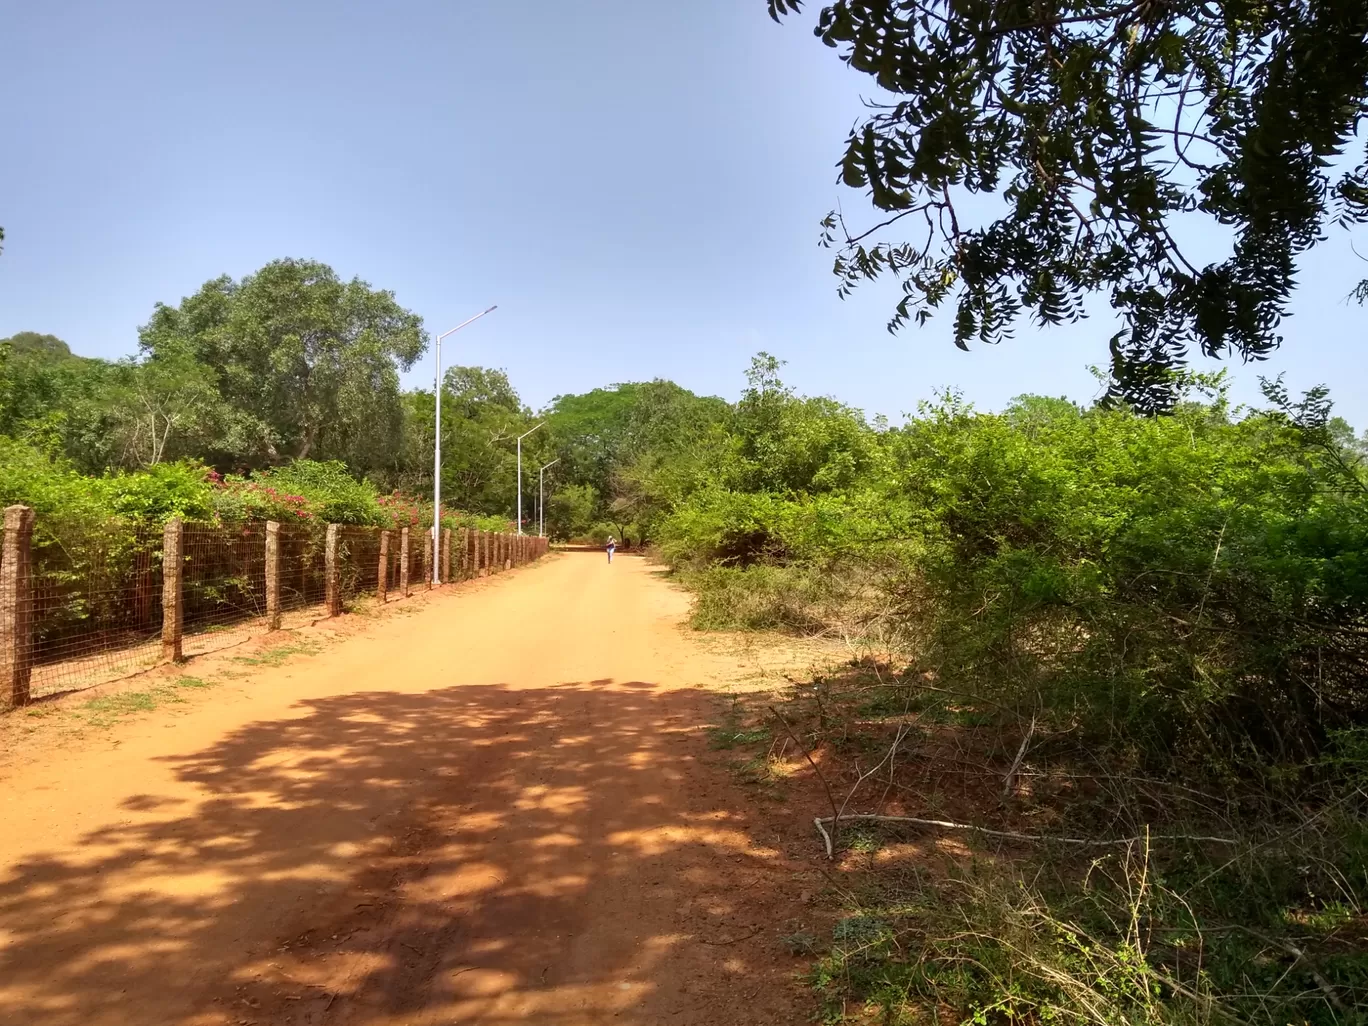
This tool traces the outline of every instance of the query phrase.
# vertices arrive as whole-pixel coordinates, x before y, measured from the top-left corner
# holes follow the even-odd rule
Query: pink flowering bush
[[[203,476],[212,493],[213,518],[223,523],[269,520],[302,525],[323,525],[331,523],[373,526],[392,530],[428,528],[432,522],[432,502],[397,490],[382,495],[371,483],[354,479],[341,462],[298,461],[287,466],[258,472],[250,476],[222,476],[209,469]],[[444,529],[465,526],[504,531],[513,530],[504,518],[476,517],[444,507],[442,522]]]

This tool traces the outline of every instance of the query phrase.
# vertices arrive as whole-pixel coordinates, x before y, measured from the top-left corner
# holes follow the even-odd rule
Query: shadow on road
[[[781,954],[776,939],[800,909],[788,881],[795,870],[773,828],[747,808],[723,769],[703,765],[699,725],[711,714],[710,700],[698,692],[658,690],[652,683],[593,681],[537,690],[468,686],[410,695],[378,691],[302,702],[297,718],[255,723],[172,765],[180,780],[200,786],[199,798],[144,794],[125,801],[126,822],[87,833],[79,851],[31,859],[0,875],[0,1021],[8,1024],[415,1023],[736,1023],[789,1021],[796,964]]]

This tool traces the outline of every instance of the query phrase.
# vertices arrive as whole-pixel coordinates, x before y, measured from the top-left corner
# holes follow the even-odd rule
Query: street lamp
[[[549,463],[539,468],[539,500],[538,504],[539,526],[539,537],[545,537],[544,524],[544,472],[548,469],[561,461],[559,457]]]
[[[497,305],[493,305],[488,308],[435,338],[435,424],[434,447],[434,519],[432,531],[433,540],[432,581],[433,585],[440,585],[440,573],[441,559],[436,557],[440,547],[441,463],[441,395],[442,391],[441,368],[441,340],[497,309]]]
[[[517,442],[517,486],[518,490],[517,501],[517,534],[522,536],[522,515],[521,466],[521,447],[522,439],[535,432],[545,424],[545,420],[518,437]]]

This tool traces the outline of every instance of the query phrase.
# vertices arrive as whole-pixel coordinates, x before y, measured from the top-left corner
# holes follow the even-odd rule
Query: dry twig
[[[1002,795],[1003,800],[1007,799],[1010,795],[1015,778],[1024,758],[1036,728],[1036,719],[1033,715],[1028,729],[1023,737],[1021,744],[1014,760],[1006,775]]]
[[[795,745],[801,750],[822,784],[828,797],[833,812],[832,821],[833,825],[832,832],[835,833],[835,825],[840,817],[840,811],[837,807],[831,787],[826,778],[808,750],[792,730],[787,721],[773,706],[768,706],[769,711],[777,718],[790,738],[794,741]]]
[[[1130,844],[1145,840],[1144,836],[1105,839],[1079,838],[1055,835],[1028,834],[1012,831],[997,830],[970,824],[903,816],[892,816],[873,814],[850,814],[844,817],[847,821],[898,823],[967,831],[998,838],[1035,842],[1050,842],[1083,846],[1105,846]],[[1174,834],[1154,836],[1149,840],[1202,842],[1235,845],[1241,842],[1237,839],[1214,836]],[[813,822],[823,838],[829,858],[834,858],[834,833],[829,835],[824,825],[835,819],[818,817]]]

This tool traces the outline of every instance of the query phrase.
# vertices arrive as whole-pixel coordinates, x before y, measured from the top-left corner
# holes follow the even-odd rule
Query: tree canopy
[[[1070,0],[1044,5],[1026,0],[838,0],[821,8],[815,33],[852,68],[871,77],[883,95],[850,134],[839,166],[842,183],[866,191],[879,216],[870,228],[851,226],[836,212],[823,221],[825,243],[838,249],[835,268],[842,296],[863,281],[893,275],[903,287],[889,330],[925,319],[953,297],[955,344],[1001,342],[1022,312],[1047,325],[1079,319],[1088,293],[1105,291],[1124,325],[1111,339],[1112,396],[1149,411],[1172,404],[1171,372],[1191,353],[1260,359],[1281,343],[1278,328],[1293,289],[1296,260],[1334,225],[1358,224],[1368,218],[1368,159],[1345,157],[1363,142],[1359,129],[1368,107],[1368,6],[1357,0]],[[1228,250],[1210,260],[1195,255],[1194,236],[1228,239]],[[766,0],[776,21],[805,7],[803,0]]]
[[[575,491],[557,499],[555,525],[606,522],[613,524],[619,537],[627,537],[630,524],[645,532],[660,495],[645,483],[664,464],[673,464],[677,457],[694,447],[729,414],[727,404],[718,398],[700,397],[670,381],[657,379],[649,382],[623,383],[577,395],[558,396],[547,411],[547,441],[561,462],[556,468],[556,480],[571,482]]]
[[[53,335],[27,331],[22,331],[15,334],[4,340],[0,340],[0,344],[7,344],[13,357],[56,362],[72,358],[70,347],[61,339]]]
[[[211,369],[220,397],[241,416],[232,452],[222,454],[247,468],[269,466],[297,458],[341,459],[362,472],[383,466],[398,447],[402,423],[399,370],[407,369],[425,352],[427,341],[420,317],[400,307],[391,292],[373,289],[359,278],[344,283],[331,268],[315,261],[277,260],[237,283],[225,276],[209,282],[175,308],[159,303],[149,323],[140,330],[141,351],[153,362],[190,359]]]

